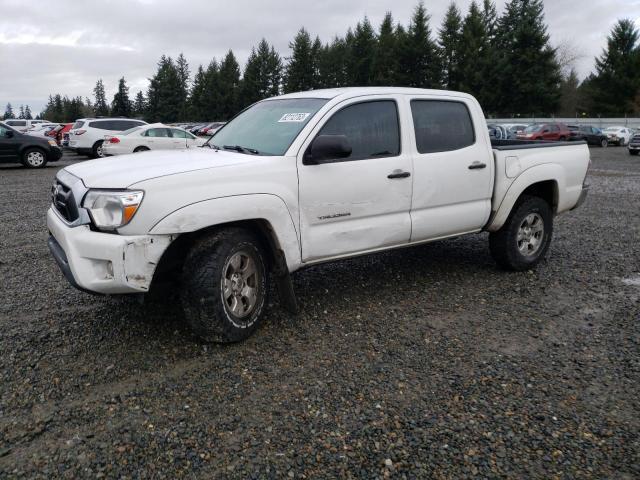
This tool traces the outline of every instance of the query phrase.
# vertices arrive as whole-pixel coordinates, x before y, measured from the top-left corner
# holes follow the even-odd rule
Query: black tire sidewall
[[[133,151],[133,153],[139,153],[151,150],[147,147],[136,147]]]
[[[104,142],[103,140],[99,140],[93,145],[92,150],[92,157],[95,158],[103,158],[98,155],[98,148],[102,146]]]
[[[218,232],[198,242],[187,256],[183,270],[183,284],[181,298],[187,322],[198,337],[205,341],[225,343],[241,341],[250,336],[258,327],[267,301],[268,289],[268,276],[266,259],[261,247],[251,234],[241,229],[232,229]],[[261,274],[261,284],[258,289],[258,299],[255,309],[247,319],[238,319],[228,309],[224,301],[222,286],[223,269],[228,259],[238,251],[244,251],[252,256]]]
[[[500,231],[490,236],[491,250],[494,257],[502,267],[512,270],[519,271],[527,270],[538,264],[545,256],[549,248],[553,234],[553,215],[550,207],[546,201],[538,197],[526,196],[516,206]],[[544,231],[543,244],[535,254],[530,256],[525,256],[518,250],[517,239],[518,231],[526,216],[532,213],[538,213],[544,221]]]

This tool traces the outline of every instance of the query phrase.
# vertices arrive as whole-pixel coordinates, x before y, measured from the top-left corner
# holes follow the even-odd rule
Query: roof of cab
[[[311,90],[291,93],[271,98],[283,99],[292,98],[310,98],[333,99],[337,97],[350,98],[364,95],[387,94],[422,95],[434,95],[438,96],[445,95],[449,95],[472,98],[471,95],[461,92],[444,90],[426,89],[402,87],[343,87],[339,88]]]

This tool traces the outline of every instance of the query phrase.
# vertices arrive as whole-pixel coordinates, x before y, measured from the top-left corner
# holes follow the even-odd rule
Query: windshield
[[[260,155],[283,155],[302,129],[321,107],[327,103],[328,99],[303,98],[305,99],[282,99],[268,100],[258,103],[241,113],[230,122],[222,127],[207,143],[207,145],[222,149],[226,146],[252,150]],[[241,149],[231,148],[239,151]]]
[[[543,126],[541,125],[531,125],[527,127],[526,127],[524,131],[526,133],[531,133],[539,131]]]

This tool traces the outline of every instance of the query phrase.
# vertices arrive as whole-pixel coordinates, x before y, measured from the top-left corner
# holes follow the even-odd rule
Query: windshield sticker
[[[278,122],[278,123],[283,122],[303,122],[309,117],[310,113],[287,113],[282,116]]]

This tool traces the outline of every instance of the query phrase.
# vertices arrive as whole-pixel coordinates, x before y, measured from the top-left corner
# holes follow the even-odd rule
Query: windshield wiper
[[[255,149],[241,146],[237,145],[224,145],[223,148],[227,150],[231,150],[236,151],[241,153],[245,153],[248,152],[255,155],[259,154],[259,151]]]

